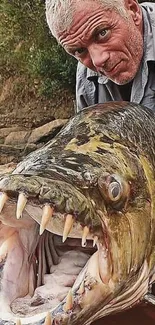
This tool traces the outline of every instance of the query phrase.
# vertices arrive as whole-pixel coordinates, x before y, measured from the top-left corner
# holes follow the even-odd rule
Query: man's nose
[[[103,68],[106,62],[109,58],[109,52],[103,47],[103,43],[102,45],[95,44],[91,44],[89,47],[88,52],[89,50],[89,54],[91,58],[92,62],[96,69],[97,70],[98,70],[102,67]]]

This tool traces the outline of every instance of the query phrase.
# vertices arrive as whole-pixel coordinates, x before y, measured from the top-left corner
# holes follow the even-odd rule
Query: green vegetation
[[[37,84],[36,88],[39,96],[44,95],[49,98],[53,96],[57,90],[68,88],[74,92],[75,80],[76,61],[67,55],[50,34],[49,29],[46,23],[45,14],[45,5],[43,0],[1,0],[0,7],[0,73],[2,81],[13,76],[18,77],[22,75],[31,88],[31,85]]]
[[[75,83],[75,78],[76,62],[73,58],[69,57],[50,34],[49,29],[46,23],[45,14],[45,1],[41,0],[1,0],[0,5],[0,79],[1,83],[11,77],[19,77],[24,76],[24,84],[28,87],[34,88],[38,96],[45,96],[46,98],[50,98],[63,89],[69,89],[70,92],[74,91]],[[20,92],[23,85],[17,84],[16,91]]]

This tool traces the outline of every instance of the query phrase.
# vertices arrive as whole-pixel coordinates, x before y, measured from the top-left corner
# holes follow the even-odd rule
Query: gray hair
[[[47,22],[51,31],[53,36],[57,38],[57,31],[62,32],[63,30],[67,30],[70,25],[71,25],[73,17],[74,9],[72,0],[46,0],[46,16]]]
[[[51,31],[53,36],[57,38],[58,37],[58,33],[60,33],[69,29],[72,23],[73,19],[74,12],[76,11],[76,2],[81,1],[86,1],[84,0],[46,0],[46,14],[47,22]],[[119,13],[119,14],[125,18],[127,18],[127,11],[125,7],[125,0],[88,0],[91,1],[96,1],[108,9],[113,9]]]

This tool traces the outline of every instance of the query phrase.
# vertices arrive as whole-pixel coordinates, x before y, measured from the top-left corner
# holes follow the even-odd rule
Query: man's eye
[[[74,50],[74,56],[79,57],[86,52],[86,49],[84,48],[78,48]]]
[[[108,34],[108,30],[107,29],[103,29],[98,32],[98,37],[96,37],[100,40],[104,39]]]

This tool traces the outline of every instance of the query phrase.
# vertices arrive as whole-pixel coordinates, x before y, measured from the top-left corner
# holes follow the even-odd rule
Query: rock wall
[[[66,123],[69,119],[56,119],[39,127],[31,129],[13,125],[12,127],[0,128],[0,165],[9,164],[11,167],[15,162],[15,164],[22,160],[26,155],[36,149],[41,147],[55,136]]]

